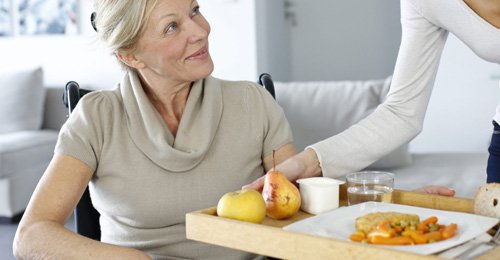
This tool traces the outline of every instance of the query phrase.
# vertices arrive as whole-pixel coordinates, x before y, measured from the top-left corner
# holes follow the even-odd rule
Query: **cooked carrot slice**
[[[433,231],[435,232],[431,232],[424,234],[425,238],[426,238],[428,243],[435,242],[439,241],[443,239],[441,232],[437,231]]]
[[[439,231],[443,231],[446,227],[446,225],[438,224]]]
[[[420,232],[416,231],[418,232],[412,232],[410,236],[412,240],[413,240],[415,244],[424,244],[428,242],[428,240],[421,230]]]
[[[406,237],[410,237],[411,235],[414,231],[413,231],[409,229],[405,229],[402,233],[401,231],[401,235]]]
[[[430,223],[436,223],[438,222],[438,218],[434,216],[432,216],[428,218],[421,222],[424,223],[426,225],[428,225]]]
[[[385,220],[381,222],[380,222],[378,226],[377,227],[375,232],[380,232],[388,234],[391,238],[392,237],[396,235],[396,231],[392,228],[389,220]]]
[[[444,239],[450,238],[454,236],[457,229],[457,224],[453,223],[445,227],[445,229],[441,232]]]
[[[429,229],[428,225],[422,222],[421,222],[417,224],[416,229],[419,230],[424,231],[422,232],[426,233],[430,230]]]
[[[360,242],[364,240],[365,240],[365,236],[364,235],[362,236],[356,233],[355,234],[351,234],[349,238],[352,241],[356,242]]]
[[[391,221],[387,220],[381,221],[374,230],[367,234],[361,232],[357,232],[351,235],[350,236],[350,240],[358,242],[366,242],[374,244],[387,245],[404,245],[423,244],[437,242],[454,236],[459,225],[453,223],[447,226],[446,225],[438,224],[438,217],[432,216],[419,223],[414,223],[411,225],[405,225],[404,229],[400,224],[391,225]],[[398,223],[395,219],[393,222]]]
[[[411,238],[399,236],[400,237],[392,237],[390,238],[378,236],[371,236],[369,242],[373,244],[390,245],[409,245],[413,244],[413,242]]]
[[[398,226],[394,227],[395,232],[399,234],[400,233],[404,230],[403,229],[401,226]]]

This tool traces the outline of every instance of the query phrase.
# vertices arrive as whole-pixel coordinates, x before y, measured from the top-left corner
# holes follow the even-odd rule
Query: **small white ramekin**
[[[298,182],[302,201],[301,204],[301,209],[306,212],[315,215],[338,208],[339,206],[339,185],[345,183],[342,181],[326,177],[314,177],[310,178],[306,178],[297,180],[297,184]]]

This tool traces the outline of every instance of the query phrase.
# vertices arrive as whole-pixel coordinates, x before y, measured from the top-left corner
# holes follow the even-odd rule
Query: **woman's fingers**
[[[243,186],[242,189],[253,189],[258,191],[262,191],[265,176],[262,176],[253,182],[249,184]]]
[[[415,191],[430,194],[446,196],[454,196],[455,194],[455,190],[452,189],[444,186],[427,186],[420,188],[415,190]]]

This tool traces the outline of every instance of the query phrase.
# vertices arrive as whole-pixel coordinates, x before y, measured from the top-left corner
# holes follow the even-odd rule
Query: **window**
[[[44,35],[50,34],[57,35],[71,35],[78,34],[78,4],[79,0],[0,0],[0,36],[21,36]]]

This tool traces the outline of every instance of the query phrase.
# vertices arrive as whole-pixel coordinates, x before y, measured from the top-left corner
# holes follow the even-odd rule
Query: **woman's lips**
[[[195,60],[206,59],[204,58],[208,57],[208,51],[207,47],[204,47],[195,53],[186,58],[186,60]]]

